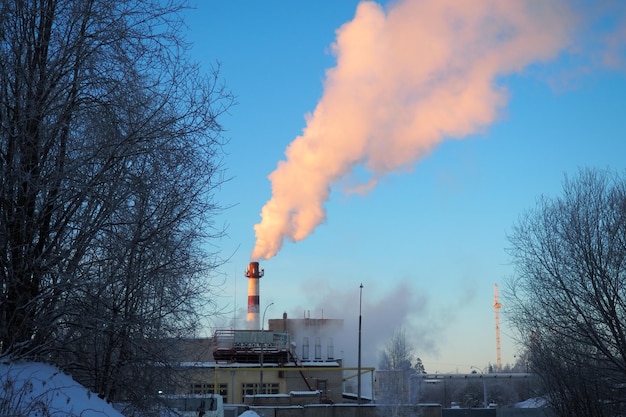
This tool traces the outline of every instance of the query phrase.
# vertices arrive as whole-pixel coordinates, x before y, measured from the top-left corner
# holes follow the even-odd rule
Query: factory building
[[[225,403],[263,405],[301,405],[311,403],[339,403],[350,402],[344,396],[345,381],[357,375],[355,368],[342,368],[342,358],[330,359],[323,355],[307,360],[299,359],[288,334],[274,331],[222,330],[216,332],[211,339],[179,340],[177,356],[181,359],[176,368],[176,378],[165,385],[156,388],[166,394],[199,394],[213,392],[221,394]],[[373,379],[374,368],[362,368]]]
[[[260,296],[259,281],[264,275],[264,270],[259,268],[258,262],[250,262],[244,274],[248,279],[248,313],[246,330],[226,329],[217,329],[212,338],[181,340],[175,342],[174,356],[179,359],[172,380],[163,383],[158,389],[166,394],[191,394],[218,393],[222,395],[225,403],[262,405],[269,402],[275,405],[301,405],[311,403],[337,403],[350,402],[355,396],[345,398],[346,381],[353,382],[358,372],[356,368],[343,368],[341,354],[335,345],[336,336],[343,332],[343,319],[310,318],[309,313],[299,319],[290,319],[285,312],[282,319],[268,319],[268,330],[264,330],[259,315]],[[374,368],[361,368],[362,373],[368,374],[373,385]]]

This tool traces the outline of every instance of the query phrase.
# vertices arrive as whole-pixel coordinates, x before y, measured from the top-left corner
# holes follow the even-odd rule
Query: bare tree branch
[[[526,213],[514,228],[509,239],[517,276],[508,283],[507,295],[510,319],[520,331],[529,349],[532,369],[544,379],[545,386],[551,389],[551,400],[560,416],[573,415],[606,416],[624,408],[623,395],[617,393],[626,382],[626,307],[626,245],[626,180],[609,171],[583,169],[575,179],[565,178],[562,196],[554,198],[543,197],[538,201],[537,208]]]
[[[153,341],[192,334],[201,316],[211,311],[212,273],[221,262],[217,253],[207,253],[208,242],[224,232],[213,223],[221,208],[215,201],[215,193],[224,180],[221,117],[235,102],[219,78],[219,65],[207,76],[187,56],[189,46],[180,34],[182,5],[175,1],[61,0],[7,0],[0,7],[0,245],[0,355],[51,359],[61,366],[75,372],[81,381],[107,398],[142,396],[140,379],[146,377],[146,363],[168,363],[161,346]]]

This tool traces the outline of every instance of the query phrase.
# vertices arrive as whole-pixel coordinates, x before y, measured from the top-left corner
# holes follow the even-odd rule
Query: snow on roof
[[[261,417],[257,413],[251,410],[247,410],[238,416],[241,417]]]
[[[290,396],[287,394],[249,394],[245,395],[245,398],[287,398]]]
[[[548,404],[546,399],[541,397],[537,397],[539,398],[531,398],[521,402],[515,404],[514,408],[539,408],[546,407]]]
[[[237,367],[248,368],[258,368],[260,363],[240,363],[234,362],[230,363],[202,362],[180,362],[176,365],[180,367],[191,368],[218,368],[222,367],[229,368]],[[277,367],[295,367],[293,368],[302,367],[339,367],[339,363],[336,361],[312,361],[310,362],[301,362],[301,364],[297,365],[292,362],[283,364],[269,363],[264,363],[263,366],[268,368]]]
[[[289,395],[292,396],[316,396],[320,394],[320,391],[318,390],[314,390],[316,391],[290,391]]]
[[[335,361],[312,361],[308,362],[301,362],[301,366],[306,367],[317,367],[315,366],[324,367],[338,367],[339,363]],[[293,365],[296,366],[298,365]]]

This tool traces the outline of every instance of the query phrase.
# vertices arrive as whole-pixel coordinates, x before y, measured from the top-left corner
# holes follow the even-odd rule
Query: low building
[[[281,402],[285,402],[284,396],[288,396],[291,405],[311,402],[312,395],[317,403],[343,403],[344,375],[347,371],[354,373],[354,369],[343,369],[341,359],[309,361],[294,360],[295,354],[273,351],[268,347],[266,351],[259,346],[252,348],[248,347],[239,352],[220,350],[217,355],[218,361],[213,357],[218,341],[211,339],[185,339],[176,344],[179,360],[175,368],[175,377],[155,388],[165,394],[191,394],[218,393],[222,395],[225,403],[239,404],[262,401],[268,402],[267,396],[282,396]],[[263,331],[263,338],[273,338],[272,331]],[[363,368],[363,371],[372,373],[374,368]],[[286,357],[292,360],[283,361]],[[264,360],[261,364],[261,354]]]
[[[288,319],[285,313],[282,319],[269,319],[268,330],[245,330],[221,329],[216,331],[212,338],[179,340],[171,350],[176,358],[175,377],[168,382],[163,381],[157,389],[167,394],[193,394],[220,393],[225,403],[236,404],[281,404],[336,403],[357,402],[349,396],[344,396],[347,381],[353,382],[358,372],[356,368],[343,368],[343,359],[335,355],[334,337],[343,331],[343,319]],[[361,367],[364,378],[373,382],[374,368]]]

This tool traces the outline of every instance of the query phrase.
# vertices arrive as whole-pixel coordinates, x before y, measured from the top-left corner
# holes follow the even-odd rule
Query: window
[[[258,393],[261,394],[279,394],[279,387],[280,387],[279,383],[263,383],[263,389],[261,393],[257,392],[259,385],[258,383],[242,383],[242,399],[247,395],[254,395]]]
[[[190,394],[200,394],[215,393],[219,393],[223,398],[225,403],[227,402],[228,394],[228,386],[224,383],[220,383],[218,386],[218,391],[220,392],[215,391],[215,384],[211,383],[192,383],[191,385]]]
[[[212,393],[213,384],[196,383],[192,383],[191,386],[190,394],[201,394]],[[208,388],[211,387],[211,389]]]
[[[277,383],[264,383],[263,386],[263,392],[266,394],[279,394],[279,384]]]
[[[243,383],[242,386],[242,398],[243,398],[247,395],[255,395],[258,387],[258,384],[250,383]]]

